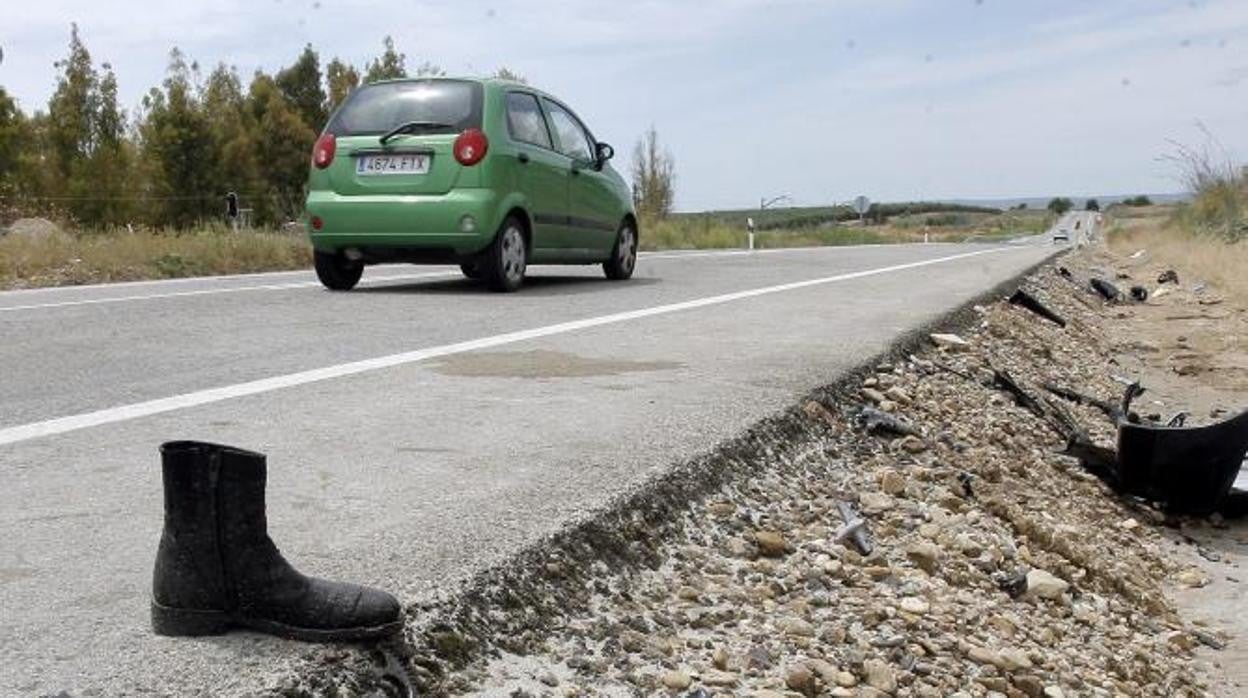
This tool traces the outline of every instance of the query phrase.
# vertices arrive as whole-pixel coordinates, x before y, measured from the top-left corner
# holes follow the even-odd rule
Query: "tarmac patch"
[[[532,379],[553,378],[572,378],[619,375],[629,373],[671,370],[684,366],[681,362],[661,361],[638,361],[590,358],[563,352],[544,350],[509,352],[474,352],[449,356],[434,364],[434,370],[445,375],[468,377],[503,377]]]

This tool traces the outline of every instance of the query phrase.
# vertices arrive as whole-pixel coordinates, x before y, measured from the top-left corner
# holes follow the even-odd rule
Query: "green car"
[[[359,282],[365,265],[392,262],[459,264],[464,274],[500,292],[520,288],[528,264],[601,264],[608,279],[628,279],[634,271],[638,244],[638,227],[629,187],[609,163],[613,147],[598,141],[569,107],[550,95],[518,83],[493,79],[422,78],[377,82],[358,89],[336,110],[314,148],[305,211],[318,277],[329,290],[349,290]]]

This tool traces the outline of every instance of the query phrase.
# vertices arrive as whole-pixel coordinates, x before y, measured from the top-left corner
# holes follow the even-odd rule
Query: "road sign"
[[[870,200],[865,196],[860,195],[853,200],[853,210],[860,215],[864,215],[869,210],[870,204]]]
[[[755,230],[755,220],[751,217],[747,217],[746,224],[747,222],[747,229],[751,231]]]

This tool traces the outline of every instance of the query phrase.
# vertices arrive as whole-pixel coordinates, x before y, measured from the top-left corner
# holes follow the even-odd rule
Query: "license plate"
[[[427,174],[430,167],[431,155],[426,153],[402,153],[398,154],[360,156],[356,162],[356,172],[360,175]]]

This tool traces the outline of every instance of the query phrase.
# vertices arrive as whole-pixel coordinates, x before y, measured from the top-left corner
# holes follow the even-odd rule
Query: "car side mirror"
[[[597,166],[599,169],[608,161],[614,157],[614,149],[610,144],[602,142],[596,143],[597,159]]]

